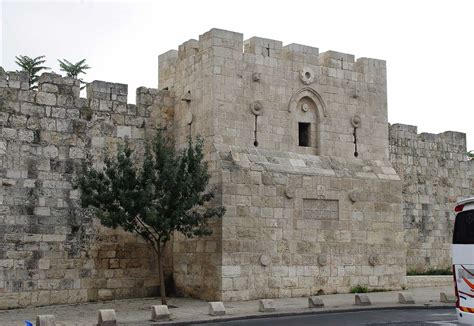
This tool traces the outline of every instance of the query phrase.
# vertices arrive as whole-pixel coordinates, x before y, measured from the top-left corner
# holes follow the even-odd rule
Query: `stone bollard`
[[[364,306],[371,305],[371,302],[369,298],[366,294],[355,294],[355,305],[362,306]]]
[[[55,316],[53,315],[38,315],[36,318],[36,326],[54,326],[56,325],[55,320]]]
[[[323,299],[317,296],[313,296],[308,298],[308,307],[311,308],[319,308],[324,306]]]
[[[446,294],[445,292],[440,292],[440,302],[443,303],[455,303],[456,301],[456,297],[453,295]]]
[[[276,309],[275,309],[274,305],[273,300],[269,299],[263,299],[259,301],[259,312],[275,312]]]
[[[226,311],[224,306],[222,302],[209,302],[209,315],[214,316],[221,316],[225,315]]]
[[[413,298],[412,294],[409,292],[399,292],[398,295],[398,303],[403,304],[415,304],[415,300]]]
[[[114,309],[102,309],[104,310],[99,310],[98,321],[98,326],[117,326],[117,321],[116,314]]]
[[[167,305],[155,305],[151,307],[152,311],[152,315],[151,318],[154,322],[155,321],[169,320],[170,318],[169,310]]]

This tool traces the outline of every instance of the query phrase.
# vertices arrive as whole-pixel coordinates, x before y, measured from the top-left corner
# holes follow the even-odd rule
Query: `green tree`
[[[86,84],[85,83],[81,78],[78,78],[79,74],[86,74],[86,70],[92,68],[85,63],[86,59],[83,59],[74,64],[69,61],[65,59],[61,60],[57,59],[60,65],[60,70],[66,72],[67,76],[79,80],[82,84]],[[80,88],[82,89],[86,86],[84,86]]]
[[[126,141],[113,159],[104,159],[104,167],[99,170],[93,168],[90,162],[85,163],[82,172],[75,181],[75,187],[80,189],[82,208],[92,207],[103,225],[114,228],[121,226],[127,231],[138,234],[147,240],[157,254],[160,283],[160,292],[162,304],[166,304],[166,295],[163,271],[163,254],[165,246],[175,231],[182,233],[189,238],[210,235],[212,231],[208,224],[209,219],[224,216],[225,207],[210,204],[214,196],[213,192],[207,190],[209,178],[207,163],[203,162],[203,140],[189,141],[186,149],[177,152],[172,142],[165,139],[160,131],[152,142],[147,143],[142,163],[138,163],[134,158],[133,151]]]
[[[470,150],[472,151],[467,152],[467,155],[469,160],[473,160],[474,158],[474,150]]]
[[[28,73],[29,79],[29,84],[30,90],[36,90],[38,86],[37,85],[39,74],[42,70],[47,70],[51,68],[42,65],[47,61],[44,60],[45,56],[40,56],[33,58],[26,56],[20,55],[15,57],[16,59],[15,63],[20,66],[22,70]]]

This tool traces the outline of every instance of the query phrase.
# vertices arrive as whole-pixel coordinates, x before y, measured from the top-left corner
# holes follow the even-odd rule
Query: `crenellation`
[[[243,34],[235,32],[219,29],[214,28],[209,31],[199,36],[199,50],[203,51],[213,47],[220,47],[227,48],[242,52],[243,48]]]
[[[408,244],[407,269],[421,271],[430,268],[446,269],[451,265],[451,253],[449,244],[452,238],[453,218],[452,206],[459,199],[472,196],[472,161],[467,161],[466,152],[466,135],[462,133],[449,131],[437,134],[427,133],[417,133],[417,126],[395,124],[390,126],[390,158],[397,172],[402,177],[403,211],[405,234],[405,240]]]
[[[60,75],[53,73],[44,73],[39,77],[38,84],[38,90],[41,92],[57,94],[59,96],[71,98],[67,101],[70,106],[74,99],[79,97],[80,89],[80,81],[76,80],[71,77],[63,77]]]
[[[159,81],[158,84],[160,89],[170,89],[173,87],[175,80],[176,66],[178,59],[178,50],[171,50],[158,56],[158,77]]]
[[[264,57],[269,57],[280,58],[282,53],[283,45],[281,41],[258,37],[252,37],[252,38],[245,40],[243,44],[244,46],[244,53],[248,53],[257,55],[261,55]]]
[[[3,72],[4,73],[0,73],[0,79],[2,82],[0,83],[0,87],[8,87],[12,89],[21,89],[25,90],[29,89],[28,75],[26,72],[20,71],[11,71],[5,72],[2,68]]]
[[[183,60],[188,58],[198,53],[199,49],[199,41],[194,39],[190,39],[179,46],[178,51],[178,58],[179,60]]]
[[[242,33],[213,29],[159,56],[159,89],[140,87],[136,89],[136,104],[127,104],[128,86],[123,84],[98,81],[87,84],[87,99],[79,96],[79,81],[53,74],[42,74],[37,92],[24,89],[24,77],[0,70],[0,176],[3,187],[0,196],[0,240],[6,243],[0,253],[7,270],[1,275],[0,289],[9,299],[0,298],[0,308],[112,299],[157,294],[159,281],[155,266],[156,261],[141,239],[124,232],[101,227],[98,221],[79,208],[79,192],[72,189],[71,182],[83,159],[90,159],[95,167],[103,166],[102,159],[126,139],[142,154],[145,139],[151,139],[159,127],[182,149],[191,137],[204,136],[205,154],[211,176],[210,186],[216,193],[215,201],[227,207],[226,215],[220,220],[212,221],[213,235],[204,238],[188,240],[176,233],[167,250],[166,274],[173,277],[178,294],[195,296],[208,300],[241,300],[309,295],[319,292],[347,292],[355,285],[395,289],[405,286],[406,270],[448,267],[450,262],[449,239],[452,226],[450,206],[458,199],[471,195],[474,183],[474,162],[466,160],[466,134],[449,131],[440,134],[418,133],[417,127],[400,124],[387,125],[386,61],[329,51],[320,54],[318,48],[257,37],[244,41]]]
[[[21,78],[17,75],[6,73],[1,76],[8,83],[0,85],[1,124],[0,129],[0,174],[3,186],[0,198],[1,208],[9,217],[0,219],[0,241],[16,241],[14,247],[3,246],[0,255],[9,254],[12,258],[11,273],[2,273],[5,283],[0,282],[0,291],[12,296],[13,301],[0,300],[0,308],[82,302],[97,299],[100,293],[108,299],[157,294],[157,280],[154,257],[141,240],[135,240],[136,246],[123,247],[115,239],[137,238],[118,230],[110,230],[101,226],[79,208],[78,193],[72,189],[71,181],[84,159],[90,158],[97,167],[107,151],[111,153],[126,136],[132,145],[142,151],[144,138],[153,136],[161,103],[154,107],[127,104],[127,85],[97,81],[89,85],[89,98],[79,98],[79,81],[53,74],[42,74],[37,91],[19,89],[16,84],[10,85],[6,75],[13,81]],[[170,106],[169,95],[150,89],[149,94]],[[124,254],[119,257],[98,259],[104,251],[115,255],[119,252]],[[91,282],[92,274],[115,282]],[[42,297],[33,301],[19,299],[25,297]],[[16,284],[28,282],[20,291]],[[154,280],[143,287],[145,278]],[[89,254],[92,259],[85,259]],[[36,281],[30,282],[32,276]]]
[[[113,83],[102,81],[97,81],[97,80],[90,83],[86,85],[87,97],[89,99],[96,99],[106,101],[116,101],[120,103],[127,103],[128,85],[124,84],[117,83]]]
[[[322,53],[321,53],[319,57],[320,65],[330,68],[334,68],[344,70],[354,70],[355,55],[349,54],[333,51],[327,51]]]

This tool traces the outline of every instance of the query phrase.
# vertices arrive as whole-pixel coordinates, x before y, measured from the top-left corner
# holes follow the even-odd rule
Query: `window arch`
[[[322,119],[327,115],[325,103],[317,92],[311,88],[306,87],[297,91],[290,100],[288,110],[290,113],[290,117],[289,121],[290,125],[292,144],[291,148],[293,148],[296,152],[317,155],[320,153],[321,146],[320,141],[320,124]]]

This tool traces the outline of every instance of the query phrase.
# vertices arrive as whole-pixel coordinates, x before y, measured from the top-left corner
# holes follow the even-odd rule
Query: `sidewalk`
[[[416,303],[415,305],[406,305],[398,304],[398,291],[388,292],[369,293],[368,295],[373,305],[360,307],[354,305],[354,294],[337,294],[321,296],[326,307],[309,309],[307,298],[291,298],[275,299],[274,304],[276,309],[276,313],[258,313],[258,300],[224,303],[226,310],[226,315],[221,317],[213,317],[208,315],[208,303],[200,300],[185,298],[169,298],[168,303],[172,321],[160,324],[182,324],[194,322],[215,321],[233,319],[247,319],[253,317],[260,317],[264,315],[285,315],[318,313],[353,310],[379,309],[387,307],[396,308],[431,307],[454,307],[454,304],[442,304],[439,300],[440,292],[453,293],[453,287],[433,287],[429,288],[417,288],[406,291],[411,292]],[[118,300],[99,303],[90,303],[71,305],[64,305],[0,311],[0,325],[4,326],[17,325],[24,325],[24,320],[35,321],[37,315],[54,314],[56,318],[56,326],[88,326],[97,324],[98,309],[115,309],[119,325],[157,325],[158,323],[150,321],[151,315],[151,306],[161,304],[159,298],[147,298],[145,299],[136,299]]]

